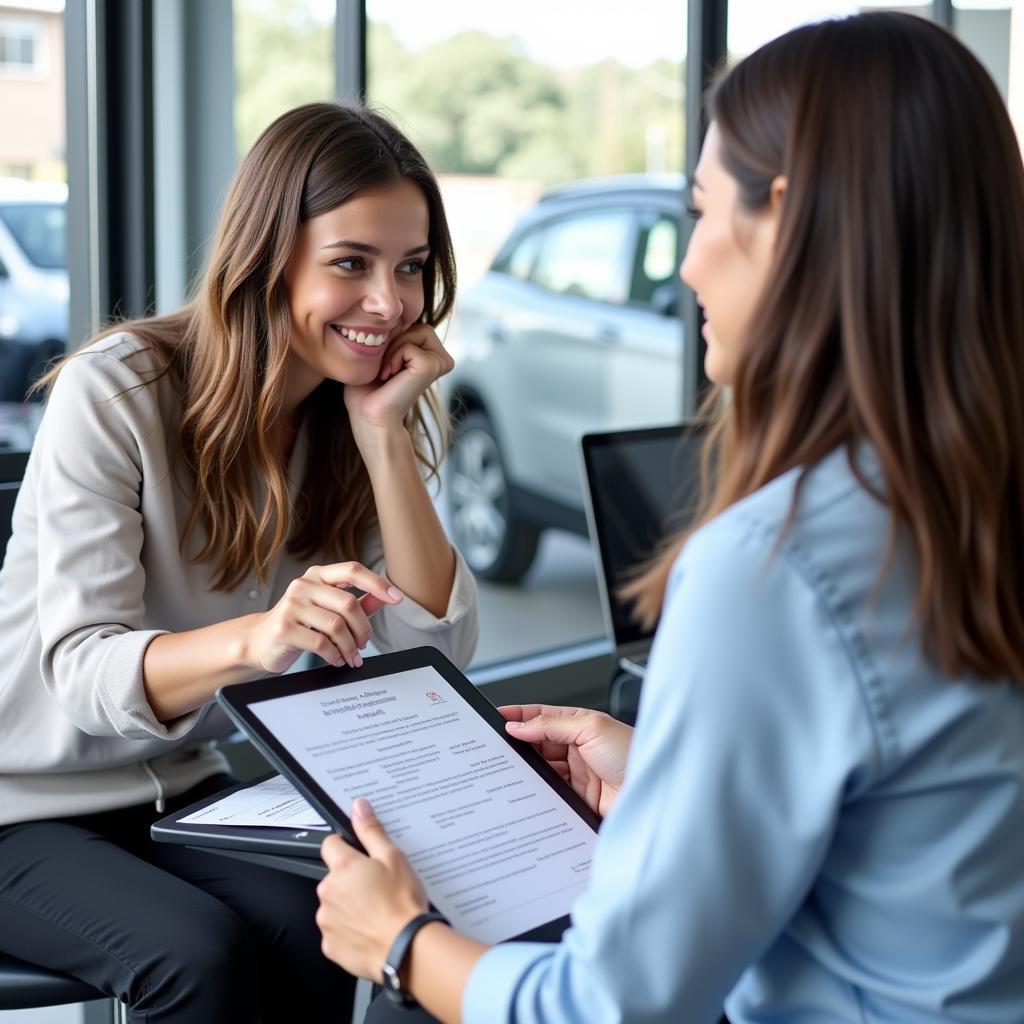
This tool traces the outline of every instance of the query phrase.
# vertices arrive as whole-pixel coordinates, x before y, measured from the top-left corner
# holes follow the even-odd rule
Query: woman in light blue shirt
[[[715,477],[700,521],[631,588],[643,616],[661,616],[635,733],[595,712],[539,707],[506,708],[510,732],[534,743],[605,817],[589,884],[559,945],[507,944],[489,949],[434,921],[419,930],[398,967],[403,988],[437,1018],[481,1022],[715,1022],[724,1006],[731,1021],[1018,1024],[1024,1020],[1024,270],[1024,168],[1005,107],[983,66],[945,30],[913,16],[876,13],[801,28],[773,41],[732,69],[710,98],[712,123],[692,185],[697,222],[681,273],[706,310],[707,373],[718,386]],[[370,857],[328,838],[319,917],[326,954],[357,974],[377,979],[396,935],[426,907],[422,887],[365,802],[358,802],[354,826]]]

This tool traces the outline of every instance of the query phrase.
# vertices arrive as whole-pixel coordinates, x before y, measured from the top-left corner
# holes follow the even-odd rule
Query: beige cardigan
[[[145,649],[155,635],[192,629],[272,607],[290,582],[309,567],[286,552],[279,555],[266,586],[253,576],[231,592],[212,591],[209,564],[192,564],[178,549],[191,498],[170,471],[180,404],[169,379],[139,387],[154,367],[152,357],[132,335],[119,334],[98,342],[65,365],[49,399],[14,510],[14,531],[0,575],[0,824],[101,811],[176,795],[225,766],[212,742],[233,731],[218,707],[208,706],[165,725],[157,721],[145,698],[142,668]],[[441,620],[408,599],[375,615],[373,645],[384,651],[431,644],[465,667],[476,645],[476,584],[460,556],[447,614]],[[380,537],[369,537],[360,560],[384,573]],[[302,467],[305,444],[301,431],[290,466]]]

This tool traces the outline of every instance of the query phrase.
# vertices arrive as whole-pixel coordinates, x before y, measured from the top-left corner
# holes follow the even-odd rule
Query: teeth
[[[374,347],[382,346],[386,340],[386,334],[367,334],[363,332],[357,332],[345,327],[338,327],[337,329],[342,336],[359,344]]]

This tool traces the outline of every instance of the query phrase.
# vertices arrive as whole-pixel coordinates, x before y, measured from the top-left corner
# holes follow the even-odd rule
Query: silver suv
[[[626,429],[675,421],[681,417],[684,389],[683,328],[679,313],[681,287],[678,276],[684,181],[680,175],[630,175],[576,182],[548,190],[514,228],[485,276],[462,295],[447,340],[457,365],[444,382],[455,431],[447,485],[449,519],[456,542],[478,577],[502,582],[516,582],[532,565],[541,532],[551,526],[586,534],[576,449],[583,432]]]

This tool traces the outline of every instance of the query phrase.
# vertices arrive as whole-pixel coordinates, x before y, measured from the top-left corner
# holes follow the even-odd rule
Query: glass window
[[[1024,60],[1024,43],[1017,42],[1017,46],[1023,50],[1017,54],[1017,64],[1011,62],[1011,48],[1014,40],[1011,23],[1014,18],[1018,20],[1024,18],[1024,12],[1012,12],[1010,0],[954,0],[953,25],[956,36],[969,47],[987,68],[1005,101],[1010,97],[1011,66],[1019,68],[1019,62]],[[1019,25],[1017,29],[1018,37],[1023,30]]]
[[[27,260],[35,267],[46,270],[67,269],[66,246],[66,204],[27,202],[18,205],[0,205],[0,217]]]
[[[783,4],[766,4],[759,0],[730,0],[727,30],[727,44],[730,61],[747,55],[771,39],[805,23],[854,14],[866,10],[899,10],[930,17],[932,9],[931,0],[909,0],[903,3],[893,4],[878,0],[794,0]]]
[[[441,512],[481,583],[481,635],[477,665],[600,637],[603,630],[578,468],[580,434],[669,418],[683,409],[682,325],[676,317],[653,318],[630,299],[637,242],[634,208],[645,189],[668,186],[682,199],[687,4],[672,0],[637,0],[629,5],[552,4],[544,0],[494,5],[465,0],[430,5],[408,0],[366,0],[368,101],[389,111],[425,154],[439,176],[458,262],[459,292],[455,313],[442,332],[457,364],[441,385],[457,424]],[[646,265],[657,277],[671,245],[663,227],[651,237]],[[507,242],[524,216],[545,218],[511,247]],[[474,523],[487,530],[487,545],[459,533]],[[565,294],[599,301],[569,302]]]
[[[38,0],[32,4],[0,6],[0,108],[3,112],[3,130],[0,134],[0,257],[5,273],[0,274],[0,448],[24,448],[29,444],[37,417],[22,405],[29,389],[52,358],[65,350],[68,338],[68,289],[66,224],[65,101],[64,50],[64,4],[59,0]],[[1,7],[18,8],[15,16]]]
[[[534,282],[551,291],[609,303],[625,302],[628,287],[627,246],[632,227],[632,218],[627,211],[614,211],[606,213],[583,215],[555,222],[548,226],[531,278]]]
[[[529,232],[513,247],[511,251],[495,263],[494,270],[508,274],[521,280],[528,280],[531,274],[540,248],[542,237],[542,230],[534,230]]]
[[[653,308],[657,312],[668,313],[677,311],[680,292],[678,273],[680,258],[680,245],[679,224],[677,219],[650,211],[642,221],[630,293],[630,301]]]
[[[235,106],[236,140],[239,157],[245,154],[265,127],[286,110],[304,103],[332,99],[334,94],[334,62],[333,57],[335,0],[234,0],[234,32],[236,89]]]

